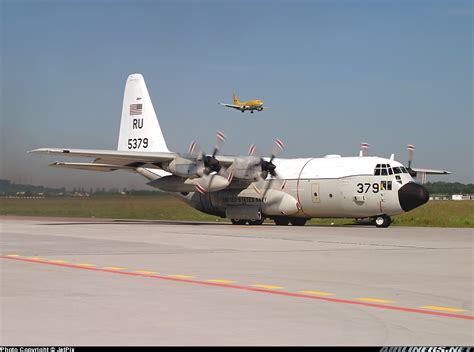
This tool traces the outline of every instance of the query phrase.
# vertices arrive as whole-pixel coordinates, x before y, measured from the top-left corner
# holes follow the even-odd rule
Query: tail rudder
[[[156,152],[169,152],[163,135],[152,103],[143,77],[142,75],[137,73],[129,76],[126,83],[124,95],[121,119],[118,144],[117,150],[123,151],[128,150]]]
[[[233,92],[233,99],[234,105],[240,105],[240,103],[237,96],[235,92]]]

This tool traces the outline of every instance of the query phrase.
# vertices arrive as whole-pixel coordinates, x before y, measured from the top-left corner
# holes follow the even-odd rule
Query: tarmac
[[[393,227],[381,229],[370,226],[238,226],[220,223],[210,223],[11,217],[2,216],[0,220],[0,345],[220,345],[350,345],[401,346],[408,345],[474,346],[473,281],[474,229]]]

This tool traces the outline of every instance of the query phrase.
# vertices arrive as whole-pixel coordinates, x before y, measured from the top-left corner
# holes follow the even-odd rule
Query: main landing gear
[[[384,215],[379,215],[381,216],[377,216],[374,221],[375,221],[375,226],[379,228],[386,228],[391,225],[391,220],[390,216]]]
[[[263,224],[264,220],[263,218],[259,220],[253,220],[235,219],[231,219],[232,224],[235,225],[244,225],[247,223],[250,225],[259,225]]]
[[[300,218],[280,217],[277,217],[273,218],[274,221],[277,226],[286,226],[290,224],[290,222],[292,226],[304,226],[307,221],[307,219],[305,218]]]

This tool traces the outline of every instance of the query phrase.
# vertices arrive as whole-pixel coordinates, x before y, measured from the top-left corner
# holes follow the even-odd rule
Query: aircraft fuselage
[[[274,163],[277,167],[280,177],[285,180],[284,188],[280,190],[277,183],[271,186],[275,193],[282,192],[287,203],[294,200],[295,206],[289,206],[266,208],[265,200],[259,199],[258,194],[252,192],[251,186],[244,190],[230,186],[225,190],[203,194],[196,192],[183,192],[177,194],[195,208],[206,213],[230,218],[229,211],[242,206],[249,209],[260,209],[263,217],[321,218],[330,217],[374,218],[381,215],[391,216],[413,209],[427,202],[429,194],[424,187],[413,182],[412,178],[400,163],[393,160],[375,157],[350,157],[328,156],[324,158],[275,159]],[[250,210],[247,217],[253,217]]]

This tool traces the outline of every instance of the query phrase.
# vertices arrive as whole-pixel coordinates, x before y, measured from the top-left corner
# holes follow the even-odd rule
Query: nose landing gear
[[[391,220],[390,216],[384,215],[380,215],[375,218],[375,226],[379,228],[386,228],[391,225]]]

